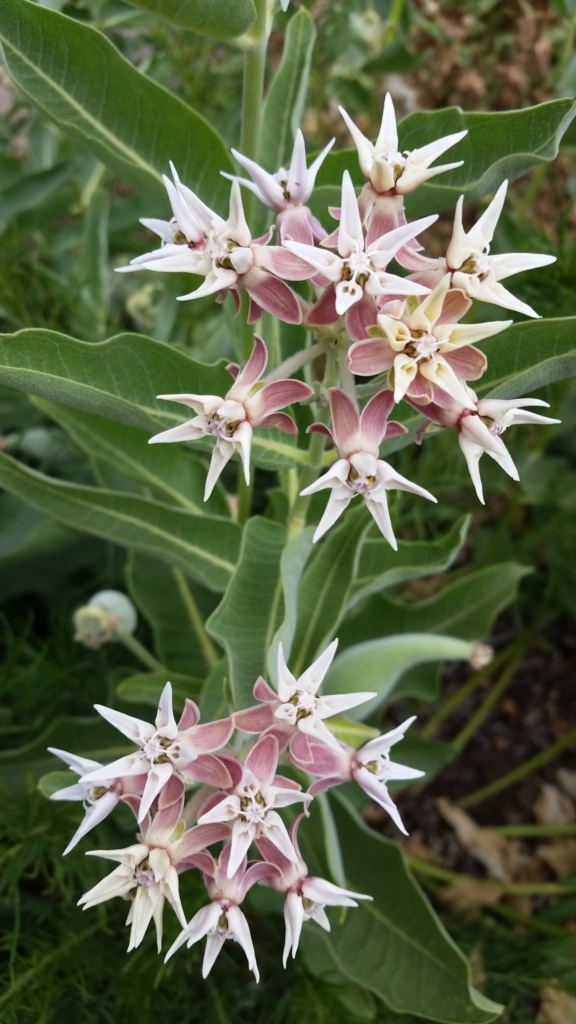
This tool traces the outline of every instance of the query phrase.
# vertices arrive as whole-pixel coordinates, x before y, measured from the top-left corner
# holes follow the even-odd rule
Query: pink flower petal
[[[330,283],[320,298],[304,317],[304,325],[319,326],[332,324],[338,321],[339,315],[336,310],[336,298],[335,285]]]
[[[455,373],[459,377],[465,380],[476,380],[482,376],[487,366],[487,359],[484,353],[483,353],[470,344],[455,351],[444,352],[443,356],[445,360]]]
[[[386,340],[382,339],[356,341],[351,347],[348,356],[348,363],[351,370],[354,374],[370,376],[383,372],[391,368],[396,354]]]
[[[236,378],[235,382],[232,388],[228,393],[227,397],[231,397],[238,401],[242,401],[247,395],[252,387],[261,377],[266,367],[268,359],[268,354],[266,346],[262,338],[258,335],[254,335],[254,342],[252,351],[247,363]]]
[[[376,325],[377,319],[377,307],[374,298],[364,291],[361,299],[348,308],[345,314],[345,320],[346,328],[350,337],[356,340],[361,340],[366,338],[369,332],[369,328]]]
[[[276,429],[289,434],[298,434],[298,428],[294,420],[287,414],[282,412],[278,412],[264,418],[259,422],[258,427],[265,428]]]
[[[183,712],[178,723],[178,727],[179,731],[184,731],[196,725],[200,717],[200,713],[197,704],[189,698],[186,698]]]
[[[272,275],[257,267],[253,267],[239,279],[239,282],[247,291],[251,299],[261,307],[276,316],[285,323],[298,324],[302,323],[302,311],[296,295],[285,283]]]
[[[245,407],[249,421],[254,426],[260,425],[262,419],[275,413],[287,406],[304,400],[313,396],[314,392],[312,388],[306,384],[294,379],[277,380],[269,384],[246,400]]]
[[[247,318],[247,324],[253,324],[259,321],[262,315],[262,308],[254,299],[250,297],[249,302],[249,306]]]
[[[233,786],[233,780],[226,766],[221,759],[212,754],[201,754],[185,768],[182,770],[182,774],[188,779],[223,789],[231,789]]]
[[[212,753],[219,750],[227,743],[231,736],[234,729],[234,725],[231,718],[226,718],[195,726],[189,732],[187,738],[189,738],[191,745],[196,753]]]
[[[350,454],[359,450],[363,446],[360,431],[360,419],[358,409],[352,398],[340,388],[330,388],[329,397],[333,428],[333,433],[340,455],[345,458]]]
[[[232,716],[235,728],[243,732],[250,733],[262,733],[274,723],[274,708],[266,705],[256,705],[250,708],[235,712]]]
[[[472,304],[472,299],[461,290],[452,288],[448,292],[444,301],[441,313],[434,326],[445,324],[458,322],[468,311]]]
[[[386,436],[386,440],[390,439],[390,438],[404,434],[408,432],[408,429],[402,424],[396,421],[389,421],[387,425]]]
[[[262,267],[283,279],[296,281],[309,279],[314,273],[314,268],[309,264],[283,246],[264,246],[256,248],[253,244],[255,260],[255,266]],[[312,246],[314,242],[311,229],[307,228],[310,240]],[[290,213],[295,214],[298,210],[291,210]],[[293,223],[296,218],[292,218]]]
[[[273,690],[262,676],[259,676],[254,685],[253,692],[255,698],[260,701],[269,702],[275,702],[279,699],[277,693]]]
[[[182,837],[178,845],[178,859],[177,864],[186,857],[196,856],[208,846],[228,838],[230,833],[230,827],[223,823],[212,823],[214,824],[197,825],[187,830]],[[207,862],[206,866],[210,866]]]
[[[394,405],[394,396],[392,391],[385,389],[373,396],[365,407],[361,415],[360,426],[363,441],[368,452],[375,448],[377,453],[380,444],[388,433],[387,426],[387,417]]]
[[[278,741],[272,735],[268,734],[259,739],[248,755],[245,762],[245,767],[253,772],[263,786],[267,786],[272,783],[278,762],[279,750]]]

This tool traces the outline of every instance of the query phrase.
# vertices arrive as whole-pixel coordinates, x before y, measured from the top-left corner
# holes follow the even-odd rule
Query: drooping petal
[[[261,425],[263,420],[289,405],[306,400],[314,395],[314,390],[309,385],[294,379],[287,379],[272,382],[248,398],[245,403],[248,419],[253,426]]]
[[[224,443],[220,442],[215,445],[212,455],[205,486],[204,497],[205,502],[210,497],[223,470],[234,454],[234,448],[232,444]]]
[[[253,972],[257,982],[259,981],[259,974],[256,961],[255,952],[247,920],[241,910],[236,905],[231,905],[226,912],[229,927],[234,937],[244,950],[247,960],[249,968]]]
[[[279,748],[277,740],[272,735],[265,735],[260,738],[249,753],[245,762],[245,767],[252,771],[263,787],[271,785],[273,779],[275,774],[279,755]]]
[[[349,348],[348,359],[349,367],[354,374],[369,376],[379,374],[391,368],[396,354],[387,340],[376,338],[368,340],[357,341]]]
[[[314,270],[312,265],[290,250],[285,243],[281,245],[253,246],[255,259],[254,265],[265,269],[283,279],[293,281],[306,280],[313,276]],[[286,243],[295,241],[308,247],[313,247],[314,238],[305,209],[300,207],[281,214],[284,227],[282,242],[286,233],[288,224],[295,229],[300,221],[303,227],[294,235],[286,236]],[[291,219],[286,219],[289,214]]]
[[[387,418],[394,404],[394,396],[392,390],[384,389],[373,396],[363,410],[360,419],[360,428],[362,439],[362,448],[368,451],[373,451],[377,456],[379,445],[387,434]]]
[[[366,338],[371,327],[375,326],[377,321],[378,309],[375,301],[371,294],[365,288],[359,301],[355,302],[345,310],[345,323],[347,332],[350,337],[355,340],[360,340]],[[337,284],[336,289],[337,295],[339,286]]]
[[[338,519],[348,506],[354,496],[353,492],[348,489],[333,490],[330,496],[324,513],[315,531],[313,538],[313,543],[317,542]]]
[[[248,395],[252,387],[262,376],[266,367],[268,359],[268,354],[266,345],[262,338],[255,334],[252,351],[247,363],[236,378],[234,384],[227,394],[227,398],[231,398],[239,402],[243,402]]]
[[[404,835],[408,835],[397,808],[390,796],[384,784],[379,782],[375,775],[365,768],[354,769],[353,774],[356,781],[368,795],[380,805],[390,816],[398,828]]]
[[[284,322],[292,324],[300,324],[302,320],[302,311],[295,293],[281,280],[257,267],[253,267],[239,279],[239,284],[245,288],[251,298],[263,309],[277,317]]]
[[[65,849],[63,855],[68,854],[86,834],[109,815],[119,801],[119,796],[115,793],[110,791],[105,793],[97,800],[95,804],[88,809],[83,820]]]
[[[336,309],[336,290],[334,284],[330,284],[324,291],[320,298],[310,310],[306,314],[303,321],[306,326],[318,326],[329,325],[337,322],[339,318],[339,314]]]
[[[339,452],[343,456],[358,450],[361,446],[360,429],[360,418],[357,406],[352,398],[340,388],[336,387],[329,389],[329,397],[334,436]]]

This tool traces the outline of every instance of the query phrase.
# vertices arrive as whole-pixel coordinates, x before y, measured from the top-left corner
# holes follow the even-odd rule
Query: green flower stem
[[[238,501],[236,518],[238,523],[242,525],[247,521],[250,515],[252,498],[254,475],[254,466],[251,466],[250,483],[246,483],[242,463],[238,468]]]
[[[442,722],[488,677],[493,674],[494,670],[509,658],[513,650],[513,644],[498,653],[489,665],[485,666],[475,673],[447,699],[442,703],[440,707],[420,731],[420,735],[426,738],[432,738],[437,732]]]
[[[498,826],[491,827],[491,830],[505,837],[512,838],[540,839],[554,837],[572,836],[576,834],[576,823],[550,824],[540,824],[530,823],[526,824]]]
[[[547,748],[509,772],[457,802],[457,806],[466,807],[472,806],[490,797],[514,784],[527,775],[532,773],[557,756],[564,750],[576,742],[576,729],[571,731]]]
[[[541,883],[503,882],[491,879],[483,879],[500,892],[507,895],[548,896],[552,897],[576,892],[576,886],[564,885],[560,883]],[[422,860],[409,856],[407,860],[410,867],[415,873],[431,877],[449,883],[466,881],[472,884],[478,883],[479,879],[473,876],[457,873]]]
[[[267,384],[272,382],[290,377],[300,369],[326,352],[327,343],[323,341],[319,341],[289,357],[283,362],[265,378]]]
[[[205,625],[192,592],[189,587],[184,573],[179,569],[173,567],[172,572],[181,597],[194,631],[198,639],[206,663],[211,670],[220,660],[218,652],[211,638],[206,630]]]
[[[495,706],[512,680],[521,661],[527,645],[527,639],[523,638],[514,645],[515,651],[498,680],[490,689],[485,699],[463,728],[452,741],[452,745],[458,750],[462,750],[480,728]]]
[[[166,670],[164,665],[153,656],[133,635],[124,633],[119,633],[116,638],[148,668],[153,671]]]
[[[348,366],[347,360],[348,352],[348,343],[339,343],[337,351],[337,368],[341,387],[356,403],[357,399],[356,386],[354,377]]]
[[[326,439],[324,434],[312,433],[311,437],[308,455],[310,463],[309,467],[302,470],[299,483],[299,491],[303,490],[317,479],[322,461]],[[299,493],[291,510],[288,522],[288,541],[293,540],[301,531],[304,527],[306,522],[306,516],[311,496],[303,496]]]

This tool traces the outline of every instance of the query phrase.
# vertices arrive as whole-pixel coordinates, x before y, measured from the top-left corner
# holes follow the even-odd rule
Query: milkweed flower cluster
[[[423,772],[391,762],[389,752],[393,744],[401,740],[412,719],[390,733],[369,742],[358,751],[339,741],[324,722],[377,696],[371,691],[326,696],[319,691],[336,652],[335,640],[298,679],[287,666],[281,646],[278,652],[278,691],[260,677],[253,686],[257,704],[214,722],[200,723],[198,706],[188,698],[178,722],[173,712],[171,683],[164,686],[154,724],[96,704],[97,712],[133,742],[135,750],[107,766],[52,747],[52,751],[80,777],[76,783],[51,795],[54,800],[80,800],[87,809],[83,820],[64,853],[68,852],[121,802],[131,808],[140,830],[126,849],[89,851],[89,855],[114,861],[118,866],[78,900],[85,910],[116,896],[129,901],[130,950],[139,946],[151,922],[155,925],[159,952],[162,944],[163,912],[167,901],[183,929],[167,953],[167,959],[181,946],[207,938],[202,971],[206,977],[227,938],[241,944],[249,966],[258,981],[256,957],[247,919],[240,907],[253,884],[267,885],[284,894],[285,933],[284,962],[296,953],[303,924],[310,919],[329,932],[328,906],[357,907],[357,901],[371,898],[310,874],[299,848],[298,832],[318,792],[344,782],[354,780],[385,809],[402,831],[406,831],[386,785],[389,780],[419,778]],[[206,885],[208,901],[188,922],[180,897],[179,877],[185,870],[198,870]],[[306,789],[294,778],[294,768],[316,778]],[[299,816],[288,826],[281,813],[288,807],[300,807]]]
[[[178,394],[158,396],[190,407],[196,416],[151,438],[151,443],[216,439],[204,494],[208,499],[226,463],[238,452],[247,483],[254,430],[272,428],[297,434],[298,426],[286,407],[314,401],[319,421],[307,429],[325,433],[333,447],[327,472],[301,493],[306,496],[324,488],[331,491],[328,506],[314,537],[319,540],[357,494],[361,496],[386,540],[396,546],[385,494],[394,487],[435,501],[429,492],[402,477],[378,455],[380,443],[405,429],[387,417],[395,404],[405,402],[417,409],[428,425],[455,430],[480,501],[484,501],[478,463],[485,451],[515,480],[519,475],[500,435],[514,423],[553,423],[557,421],[523,409],[543,402],[521,398],[508,402],[477,398],[469,383],[479,381],[488,366],[486,356],[474,343],[505,333],[512,320],[461,323],[475,301],[487,302],[535,318],[539,314],[501,284],[517,272],[548,266],[556,257],[542,254],[492,254],[490,248],[508,188],[505,180],[475,225],[466,231],[462,220],[463,196],[457,202],[452,236],[444,257],[428,258],[417,237],[438,219],[434,215],[407,223],[403,198],[434,176],[461,165],[462,160],[436,165],[438,158],[463,140],[464,130],[401,153],[392,99],[386,95],[380,132],[374,144],[364,136],[343,108],[339,108],[356,147],[365,184],[357,197],[349,171],[343,173],[340,207],[326,211],[340,223],[330,233],[309,206],[318,175],[334,140],[308,165],[303,134],[297,130],[289,168],[272,173],[233,149],[232,154],[247,177],[224,176],[232,180],[228,220],[224,220],[179,179],[176,169],[164,179],[173,215],[170,221],[145,219],[141,222],[160,238],[160,247],[135,259],[120,271],[185,271],[204,279],[201,285],[180,298],[187,300],[214,294],[220,302],[230,293],[239,312],[241,290],[249,295],[248,321],[256,322],[264,309],[288,324],[305,324],[316,343],[287,360],[284,380],[280,368],[264,377],[268,356],[265,342],[258,336],[245,368],[230,364],[231,386],[225,395]],[[319,355],[324,356],[335,349],[340,387],[332,380],[321,390],[289,377]],[[253,240],[244,212],[241,187],[249,189],[276,218],[265,235]],[[359,408],[354,377],[376,378],[375,394],[363,409]],[[290,286],[295,281],[309,282],[307,300]]]

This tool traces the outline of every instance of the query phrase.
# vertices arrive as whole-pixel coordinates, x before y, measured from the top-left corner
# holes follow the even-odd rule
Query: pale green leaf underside
[[[149,553],[181,567],[210,589],[218,591],[224,590],[234,570],[239,550],[241,531],[237,525],[227,520],[210,516],[200,516],[154,501],[136,496],[76,485],[53,479],[23,465],[3,453],[0,457],[0,486],[64,523],[122,545]]]
[[[127,0],[131,5],[157,15],[183,27],[208,35],[226,39],[236,37],[246,32],[256,18],[256,12],[253,0]]]

